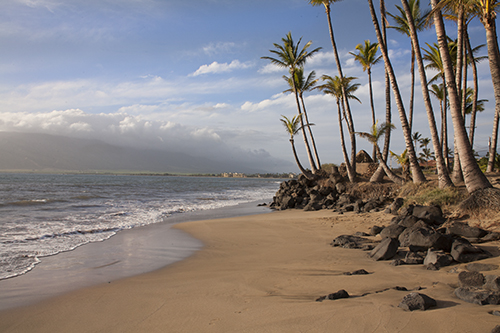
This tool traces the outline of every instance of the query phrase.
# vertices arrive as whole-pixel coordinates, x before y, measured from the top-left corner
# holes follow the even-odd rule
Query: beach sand
[[[368,232],[372,225],[388,225],[392,216],[384,213],[357,214],[349,213],[341,215],[327,211],[309,212],[290,210],[260,215],[183,223],[175,226],[203,241],[206,246],[189,258],[152,272],[79,290],[29,306],[7,310],[0,312],[0,332],[489,332],[500,323],[500,317],[489,314],[500,306],[482,306],[466,303],[456,298],[453,292],[458,283],[458,274],[449,271],[455,268],[461,269],[464,265],[456,265],[443,268],[439,271],[428,271],[421,265],[390,266],[388,261],[376,263],[360,250],[333,248],[328,244],[337,236],[358,231]],[[410,290],[421,286],[421,292],[437,300],[437,307],[426,311],[406,312],[397,306],[408,292],[391,289],[396,286],[405,287]],[[318,297],[335,292],[343,288],[352,296],[348,299],[315,301]],[[347,276],[342,273],[364,269],[372,274]],[[481,262],[500,264],[499,256]],[[499,269],[486,274],[500,274]],[[487,246],[499,246],[498,242]]]

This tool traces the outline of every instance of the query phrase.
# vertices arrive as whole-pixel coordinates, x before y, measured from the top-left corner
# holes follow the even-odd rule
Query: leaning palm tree
[[[421,11],[420,0],[411,0],[408,2],[410,9],[410,15],[408,15],[402,7],[395,5],[399,12],[399,15],[387,14],[395,21],[395,25],[389,27],[411,38],[409,22],[409,16],[413,18],[415,28],[418,32],[424,30],[430,10]],[[409,116],[408,114],[410,131],[412,131],[413,117],[414,101],[415,79],[415,58],[416,46],[411,43],[411,66],[410,70],[411,76],[411,86],[409,108]]]
[[[359,44],[355,47],[358,53],[349,52],[353,55],[355,60],[359,62],[362,66],[364,71],[366,71],[368,75],[370,102],[372,116],[372,125],[374,125],[376,121],[373,93],[372,80],[371,72],[372,66],[380,62],[382,56],[377,56],[378,47],[378,43],[371,43],[370,40],[365,40],[363,44]],[[374,145],[372,155],[373,159],[376,160],[376,149]]]
[[[418,162],[413,143],[411,139],[411,133],[409,128],[408,121],[395,74],[387,50],[384,39],[383,39],[379,24],[373,4],[373,0],[368,0],[368,2],[373,23],[384,61],[386,69],[389,73],[391,84],[399,114],[406,146],[408,153],[410,162],[410,166],[413,176],[414,183],[421,183],[427,181]]]
[[[310,91],[315,88],[318,79],[315,79],[315,71],[312,71],[305,79],[304,73],[304,69],[305,68],[301,67],[296,70],[295,75],[295,82],[296,83],[292,82],[292,77],[282,76],[291,88],[284,91],[285,92],[293,92],[294,86],[297,90],[300,99],[305,120],[305,126],[307,127],[311,141],[315,157],[316,164],[320,169],[321,164],[311,126],[308,126],[309,122],[304,100],[303,96],[304,92]]]
[[[461,111],[461,105],[458,94],[455,75],[454,74],[446,37],[446,33],[441,11],[437,10],[433,14],[435,30],[438,41],[440,52],[444,67],[444,74],[446,79],[447,85],[446,85],[450,103],[450,110],[452,118],[455,135],[455,139],[457,146],[458,157],[460,161],[466,187],[469,193],[492,188],[491,184],[481,170],[476,161],[465,128]],[[437,7],[437,0],[431,0],[431,4],[433,9]]]
[[[394,124],[383,123],[379,126],[377,120],[376,123],[371,126],[370,132],[357,132],[358,136],[367,139],[371,143],[372,143],[376,150],[377,155],[380,162],[390,180],[400,185],[404,185],[405,180],[395,174],[388,166],[382,155],[378,145],[378,142],[382,136],[384,136],[386,133],[395,128]]]
[[[347,153],[343,130],[342,119],[346,119],[346,108],[344,102],[344,100],[354,99],[361,103],[361,101],[353,94],[358,88],[360,84],[351,82],[358,78],[354,77],[347,77],[341,78],[337,76],[333,78],[327,75],[323,75],[322,80],[326,82],[322,85],[318,86],[318,89],[322,90],[326,94],[332,95],[336,98],[338,115],[340,136],[341,145],[348,176],[349,180],[354,183],[356,176],[355,171],[352,166],[352,164]]]
[[[324,6],[327,17],[330,37],[331,42],[338,72],[338,75],[342,80],[344,77],[340,60],[335,40],[331,17],[331,4],[342,1],[343,0],[307,0],[313,6]],[[356,170],[356,140],[355,135],[354,124],[350,106],[349,100],[344,98],[343,102],[345,106],[346,115],[347,115],[346,121],[350,136],[351,146],[351,156],[352,166],[355,172]],[[344,91],[343,96],[348,96]]]
[[[449,176],[447,168],[443,157],[442,150],[440,150],[440,141],[430,97],[425,69],[421,52],[419,41],[417,34],[417,29],[407,0],[401,0],[404,10],[407,15],[412,43],[415,47],[415,55],[419,72],[422,94],[426,111],[434,149],[436,158],[436,164],[438,175],[439,188],[443,188],[453,186],[453,184]]]
[[[299,126],[300,120],[300,115],[296,115],[290,119],[283,115],[280,120],[285,128],[287,133],[291,136],[289,140],[292,146],[292,149],[294,156],[296,162],[300,171],[309,179],[313,178],[312,176],[301,164],[296,151],[294,143],[294,136],[303,128]]]
[[[302,38],[295,44],[290,31],[286,36],[287,37],[282,38],[283,45],[274,43],[275,50],[270,50],[277,58],[266,56],[260,58],[272,61],[271,63],[279,67],[288,68],[292,78],[294,77],[297,69],[303,67],[308,59],[318,52],[322,48],[317,48],[310,51],[307,49],[312,45],[312,41],[307,42],[304,47],[300,50],[300,43]],[[305,132],[306,131],[302,131],[305,145],[312,172],[315,173],[317,170]],[[302,114],[301,108],[299,100],[298,92],[295,86],[295,80],[292,80],[295,98],[298,111],[298,116]],[[305,124],[302,116],[300,118],[302,128]]]

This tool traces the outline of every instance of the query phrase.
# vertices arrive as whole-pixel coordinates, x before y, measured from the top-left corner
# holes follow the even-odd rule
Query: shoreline
[[[328,211],[309,212],[288,210],[268,214],[181,223],[174,226],[201,240],[205,246],[188,258],[155,271],[79,290],[29,306],[0,312],[0,332],[93,332],[97,331],[116,332],[264,332],[302,331],[335,332],[489,332],[500,322],[499,318],[488,313],[499,308],[491,305],[481,306],[461,301],[452,294],[457,281],[456,269],[464,265],[453,265],[437,271],[428,271],[421,265],[391,266],[388,261],[374,262],[361,250],[332,248],[329,244],[337,235],[368,231],[374,224],[388,224],[392,216],[382,213],[350,214],[339,215]],[[395,290],[396,285],[411,290],[421,288],[422,292],[437,300],[437,307],[426,311],[407,312],[397,307],[408,291]],[[352,297],[342,300],[315,302],[317,298],[344,288]],[[369,275],[348,276],[343,273],[365,268]],[[480,262],[498,264],[500,258],[494,257]],[[498,270],[487,273],[499,274]]]
[[[40,258],[40,262],[31,270],[23,274],[0,281],[0,311],[17,307],[30,305],[68,292],[141,274],[156,270],[187,258],[203,247],[203,242],[180,230],[173,228],[176,224],[190,221],[268,213],[273,212],[267,207],[257,207],[258,201],[215,209],[194,211],[177,214],[168,217],[161,222],[134,228],[122,230],[108,239],[101,241],[84,244],[70,251],[66,251],[53,255]]]

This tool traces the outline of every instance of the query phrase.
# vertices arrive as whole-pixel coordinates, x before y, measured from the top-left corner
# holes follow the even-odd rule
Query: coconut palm
[[[447,124],[447,117],[446,102],[445,98],[446,94],[446,90],[442,84],[432,84],[431,86],[430,93],[438,99],[440,107],[441,115],[441,134],[440,149],[443,153],[447,169],[449,170],[450,161],[449,160],[448,147]]]
[[[491,76],[493,84],[495,99],[495,114],[493,123],[492,142],[489,153],[488,165],[486,171],[491,172],[493,171],[498,139],[498,132],[500,112],[500,57],[498,45],[498,41],[496,27],[496,14],[500,7],[500,2],[497,0],[473,0],[474,8],[476,10],[476,14],[485,28],[489,63]]]
[[[400,185],[404,184],[405,180],[396,175],[388,166],[382,155],[378,145],[378,142],[382,136],[396,127],[393,124],[383,123],[379,126],[377,120],[376,123],[371,126],[370,132],[358,132],[357,134],[361,137],[367,139],[375,147],[378,158],[383,168],[390,180]]]
[[[475,159],[465,128],[461,111],[461,105],[458,94],[457,87],[447,42],[446,33],[441,11],[437,10],[433,14],[435,30],[438,41],[441,56],[444,68],[444,73],[447,84],[446,85],[450,103],[450,111],[452,118],[455,135],[455,139],[457,146],[458,157],[460,161],[466,187],[469,193],[472,193],[481,190],[487,189],[492,187],[490,183],[480,169]],[[433,9],[437,7],[437,0],[431,0],[431,4]]]
[[[396,159],[396,162],[401,166],[402,174],[402,175],[405,180],[409,178],[409,165],[410,167],[409,159],[406,148],[401,154],[402,155],[399,155],[391,151],[390,152],[392,158]]]
[[[274,43],[275,50],[270,50],[277,58],[266,56],[260,58],[272,61],[271,63],[279,67],[288,68],[292,78],[294,77],[297,69],[303,67],[308,59],[318,52],[322,48],[318,48],[308,51],[309,47],[312,45],[312,41],[307,42],[301,50],[300,45],[302,39],[301,37],[295,45],[295,43],[290,32],[282,39],[283,45]],[[313,174],[317,171],[305,131],[302,131],[308,157]],[[295,80],[291,80],[294,86],[293,90],[298,111],[298,115],[302,115],[298,92],[295,86]],[[304,127],[304,120],[302,116],[299,116],[301,122],[301,126]]]
[[[296,70],[295,75],[295,84],[290,77],[284,76],[283,77],[291,87],[283,92],[293,92],[294,83],[299,96],[301,103],[306,125],[310,136],[313,149],[317,166],[320,169],[321,165],[315,141],[312,131],[311,126],[308,126],[309,122],[304,100],[303,96],[304,92],[310,91],[315,88],[318,79],[315,79],[315,71],[312,71],[305,79],[304,73],[304,69],[305,68],[301,67]]]
[[[427,79],[419,42],[417,34],[417,30],[410,7],[407,0],[402,0],[403,7],[408,19],[411,40],[415,50],[415,56],[419,72],[422,94],[426,111],[434,149],[436,157],[436,164],[438,175],[439,187],[442,188],[448,187],[453,185],[448,173],[448,171],[443,158],[442,150],[440,150],[440,143],[439,136],[435,120],[434,113],[430,99],[430,95],[427,83]]]
[[[359,62],[362,66],[364,71],[366,71],[368,75],[369,86],[370,102],[371,109],[372,115],[372,125],[374,125],[376,121],[375,118],[375,113],[373,93],[372,80],[371,70],[372,66],[380,62],[382,57],[376,55],[378,50],[378,43],[371,43],[370,40],[365,40],[363,44],[359,44],[355,47],[358,53],[349,52],[353,55],[355,60]],[[376,149],[374,145],[372,155],[375,161],[376,159]]]
[[[301,164],[296,151],[294,143],[294,136],[303,128],[299,126],[300,124],[300,115],[295,115],[290,119],[282,115],[281,121],[285,128],[287,133],[291,136],[289,140],[292,146],[292,150],[294,155],[295,160],[300,170],[307,178],[311,179],[313,177]]]
[[[351,82],[357,79],[356,77],[347,77],[341,78],[337,76],[333,78],[327,75],[323,75],[322,79],[325,83],[317,87],[326,94],[332,95],[336,98],[338,115],[341,145],[349,180],[354,183],[355,179],[355,171],[352,166],[352,164],[347,153],[343,131],[342,119],[345,119],[346,111],[344,100],[354,99],[361,103],[361,101],[353,94],[358,88],[360,84]]]
[[[380,28],[373,4],[373,0],[368,0],[373,23],[384,61],[386,69],[389,73],[391,84],[399,114],[404,137],[410,161],[410,166],[413,176],[414,183],[421,183],[427,181],[419,165],[412,140],[411,139],[411,133],[409,128],[408,121],[404,107],[396,78],[387,50]]]
[[[410,38],[410,30],[408,17],[412,16],[414,24],[417,31],[422,31],[425,27],[430,10],[421,11],[420,0],[410,0],[408,4],[409,4],[411,14],[409,16],[402,7],[395,5],[399,12],[399,15],[387,14],[395,20],[395,25],[390,27]],[[408,114],[410,131],[412,131],[414,100],[415,78],[415,55],[416,47],[411,43],[411,67],[410,71],[411,75],[411,86],[409,108],[409,116]]]
[[[385,70],[385,92],[386,110],[385,114],[386,116],[386,123],[392,123],[391,104],[391,93],[390,78],[387,70]],[[386,48],[387,44],[387,30],[386,25],[387,17],[385,4],[385,0],[380,0],[381,29],[383,44]],[[382,182],[385,172],[380,164],[375,173],[371,176],[370,182]],[[382,154],[387,161],[389,154],[390,136],[391,132],[387,132],[384,138],[384,144]]]
[[[327,17],[328,24],[330,37],[331,42],[338,72],[338,75],[342,80],[344,77],[340,60],[335,40],[331,17],[331,4],[342,1],[343,0],[307,0],[313,6],[324,6]],[[350,136],[351,146],[351,155],[352,167],[355,173],[356,169],[356,142],[354,125],[350,105],[349,100],[344,98],[347,95],[345,91],[343,94],[345,109],[347,117],[346,121]]]

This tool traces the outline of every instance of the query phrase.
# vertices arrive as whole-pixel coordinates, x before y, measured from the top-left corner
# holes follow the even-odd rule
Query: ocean
[[[244,203],[261,201],[268,203],[279,188],[280,179],[195,177],[140,175],[60,174],[18,174],[6,173],[0,175],[0,280],[23,275],[51,256],[73,250],[87,243],[106,241],[120,231],[158,223],[175,222],[176,218],[190,212],[208,212],[219,208],[233,206]]]

